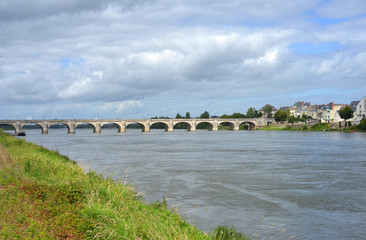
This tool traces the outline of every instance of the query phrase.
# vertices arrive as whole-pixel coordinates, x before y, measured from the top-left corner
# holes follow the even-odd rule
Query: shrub
[[[311,130],[319,131],[323,131],[331,129],[330,128],[330,124],[326,123],[316,123],[318,124],[313,124],[315,125],[311,126]]]
[[[226,226],[219,226],[215,229],[214,234],[214,239],[217,240],[249,240],[249,238],[243,234],[235,231],[236,230],[232,227]]]
[[[366,119],[362,119],[364,120],[361,120],[360,125],[359,123],[356,127],[357,130],[366,131]]]

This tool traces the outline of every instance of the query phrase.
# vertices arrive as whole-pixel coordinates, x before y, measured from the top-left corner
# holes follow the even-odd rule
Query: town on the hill
[[[274,107],[271,113],[276,119],[276,114],[281,115],[277,112],[282,111],[287,113],[287,120],[291,121],[291,117],[293,118],[302,119],[306,118],[313,122],[328,123],[336,122],[340,122],[346,120],[358,124],[361,120],[366,118],[366,97],[364,97],[358,101],[353,101],[349,104],[338,104],[331,102],[327,104],[323,104],[319,105],[317,104],[313,105],[309,102],[296,102],[293,106],[289,107],[290,106],[280,107],[278,111]],[[261,109],[261,113],[269,115],[265,111],[266,106]]]

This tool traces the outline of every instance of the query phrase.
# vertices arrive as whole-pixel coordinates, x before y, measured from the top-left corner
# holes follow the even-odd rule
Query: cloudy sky
[[[297,101],[309,101],[313,104],[330,103],[349,103],[366,95],[366,0],[226,0],[70,0],[0,0],[0,119],[85,118],[148,118],[156,116],[175,117],[176,113],[190,112],[192,117],[198,116],[207,109],[212,115],[230,114],[234,112],[246,112],[249,107],[260,108],[268,103],[277,107],[291,105]]]

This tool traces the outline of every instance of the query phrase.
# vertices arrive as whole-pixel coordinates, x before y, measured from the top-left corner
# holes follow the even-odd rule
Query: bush
[[[357,130],[366,131],[366,119],[362,119],[364,120],[361,120],[360,125],[359,123],[356,127]]]
[[[323,131],[331,129],[330,128],[330,124],[328,123],[318,123],[316,124],[312,126],[311,125],[311,130],[319,131]]]
[[[219,226],[215,229],[214,233],[214,237],[213,235],[214,240],[249,240],[249,238],[243,234],[236,231],[233,227],[225,226]]]

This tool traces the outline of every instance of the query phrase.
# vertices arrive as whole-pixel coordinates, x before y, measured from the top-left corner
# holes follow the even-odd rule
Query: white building
[[[354,116],[353,121],[358,122],[362,121],[361,120],[366,118],[366,97],[363,97],[359,102],[356,107],[356,108],[354,112]]]

